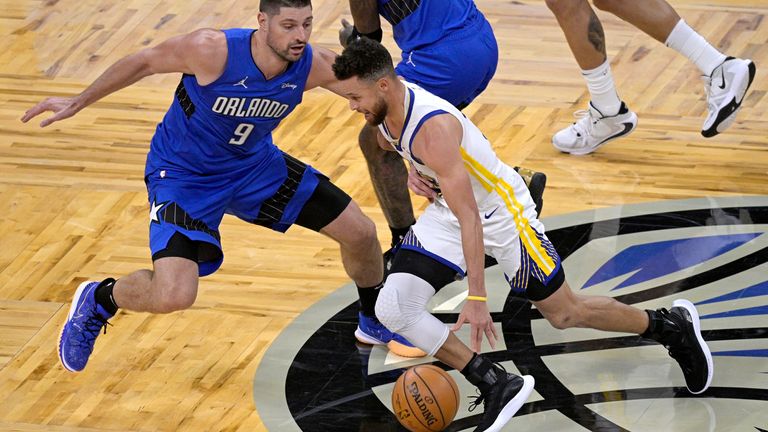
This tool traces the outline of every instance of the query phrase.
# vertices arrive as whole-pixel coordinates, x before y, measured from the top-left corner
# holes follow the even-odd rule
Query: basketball
[[[407,369],[396,381],[392,394],[392,404],[394,412],[399,422],[407,429],[412,432],[435,432],[444,430],[451,422],[456,415],[459,403],[459,393],[457,385],[453,378],[443,370],[433,365],[419,365]]]

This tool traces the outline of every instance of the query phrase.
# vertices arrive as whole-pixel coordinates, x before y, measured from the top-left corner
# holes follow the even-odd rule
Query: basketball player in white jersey
[[[381,148],[397,151],[413,167],[408,184],[415,193],[429,197],[432,201],[405,237],[376,304],[376,315],[386,327],[402,335],[417,347],[459,371],[480,390],[479,401],[485,404],[483,417],[476,431],[498,431],[508,422],[533,391],[534,377],[513,375],[479,354],[484,334],[494,349],[497,336],[487,305],[484,278],[484,254],[496,258],[513,288],[521,288],[546,319],[557,328],[581,327],[640,334],[664,344],[682,368],[689,392],[697,394],[706,390],[712,380],[712,361],[709,349],[701,336],[698,313],[688,300],[676,300],[670,311],[664,309],[643,311],[607,297],[577,295],[568,287],[558,254],[544,233],[544,226],[537,220],[533,202],[520,175],[497,157],[488,141],[473,123],[452,105],[415,85],[398,79],[389,54],[383,46],[365,37],[350,44],[334,62],[333,69],[353,110],[363,113],[367,122],[378,127]],[[427,311],[426,304],[436,292],[458,276],[468,278],[469,294],[453,330],[457,330],[467,321],[471,327],[471,349],[457,338],[444,324]]]

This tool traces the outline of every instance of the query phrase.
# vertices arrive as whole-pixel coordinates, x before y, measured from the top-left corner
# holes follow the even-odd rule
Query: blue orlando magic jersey
[[[392,26],[395,41],[402,51],[407,52],[432,44],[453,33],[472,26],[483,17],[474,4],[473,0],[378,0],[378,8],[380,15],[386,19]]]
[[[228,56],[224,72],[216,81],[204,86],[199,85],[193,75],[184,75],[176,91],[173,103],[156,130],[148,157],[145,176],[158,169],[176,169],[201,175],[233,172],[244,167],[269,170],[274,160],[283,157],[272,141],[271,133],[286,116],[300,103],[312,63],[312,49],[308,44],[301,58],[290,64],[282,74],[267,80],[255,64],[251,51],[251,40],[255,29],[230,29],[224,31],[227,40]]]

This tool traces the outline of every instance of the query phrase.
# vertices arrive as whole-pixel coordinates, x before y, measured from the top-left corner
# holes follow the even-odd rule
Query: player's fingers
[[[428,197],[429,198],[433,192],[431,189],[427,188],[420,182],[416,180],[409,180],[408,184],[410,189],[415,193],[420,196]]]
[[[491,328],[486,327],[485,330],[485,335],[487,338],[492,349],[495,349],[496,341],[497,340],[496,336],[492,330]]]
[[[341,21],[341,23],[344,28],[351,27],[352,27],[352,24],[344,18],[342,18]]]
[[[68,109],[66,109],[56,113],[52,116],[42,121],[40,124],[41,127],[45,127],[52,123],[72,116],[72,112]]]
[[[431,194],[432,190],[428,188],[427,188],[422,185],[417,185],[416,187],[418,191],[418,194],[426,197],[430,197],[433,195]]]
[[[459,330],[463,325],[465,321],[465,319],[464,317],[460,315],[460,316],[456,323],[451,327],[451,331],[453,331],[454,332]]]
[[[57,119],[53,117],[49,117],[51,118],[44,119],[44,120],[40,122],[40,127],[45,127],[56,121]]]
[[[492,335],[493,333],[494,340],[498,340],[498,334],[496,328],[493,323],[492,321],[489,325]]]
[[[474,352],[479,353],[480,353],[480,349],[482,342],[482,333],[481,331],[478,327],[474,326],[472,328],[472,348]]]
[[[21,119],[22,122],[26,122],[32,118],[47,110],[47,105],[44,101],[34,106],[25,112]]]

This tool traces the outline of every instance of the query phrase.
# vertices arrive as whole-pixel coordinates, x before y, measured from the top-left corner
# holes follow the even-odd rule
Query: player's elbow
[[[153,64],[152,59],[154,58],[150,48],[140,51],[128,57],[131,63],[134,74],[138,80],[145,77],[159,72],[157,66]]]

